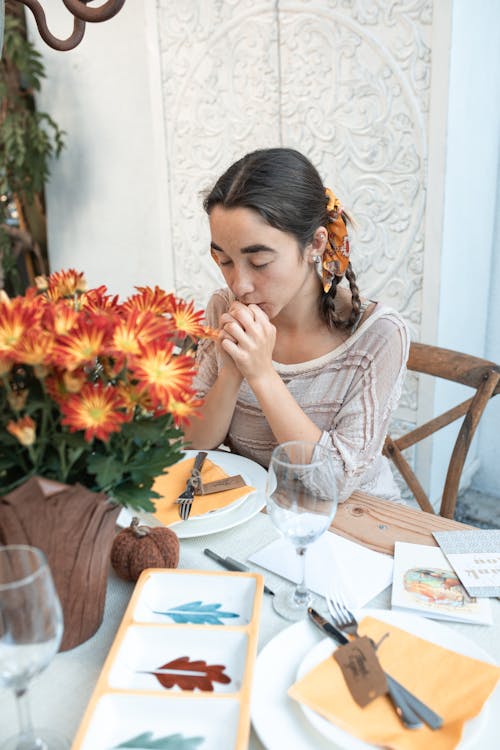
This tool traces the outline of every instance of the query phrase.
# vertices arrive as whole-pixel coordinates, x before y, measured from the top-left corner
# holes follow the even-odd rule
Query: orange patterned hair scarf
[[[325,193],[328,200],[327,209],[329,216],[329,220],[327,226],[328,238],[323,256],[322,265],[322,279],[324,292],[328,293],[332,285],[334,276],[342,277],[345,273],[349,264],[349,257],[350,249],[347,228],[342,216],[343,208],[339,200],[330,189],[326,188]]]

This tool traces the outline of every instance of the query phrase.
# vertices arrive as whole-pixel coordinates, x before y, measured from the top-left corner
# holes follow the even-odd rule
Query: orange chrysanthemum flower
[[[117,387],[118,391],[124,402],[126,409],[131,412],[134,413],[137,406],[144,412],[152,412],[154,408],[151,400],[147,392],[140,392],[137,387],[131,384],[120,383]]]
[[[117,313],[120,307],[118,295],[113,295],[107,294],[107,287],[103,285],[101,286],[90,290],[82,294],[80,301],[81,308],[97,313]]]
[[[45,307],[42,317],[42,324],[48,330],[52,331],[58,336],[66,334],[71,330],[78,320],[80,314],[67,301],[62,299],[57,301],[52,305]]]
[[[116,326],[113,335],[111,349],[118,353],[138,355],[140,352],[140,346],[145,345],[158,339],[166,340],[168,333],[168,325],[165,319],[150,312],[142,312],[136,309],[129,312],[126,316],[122,318]]]
[[[168,410],[172,415],[176,426],[180,427],[188,425],[191,417],[195,415],[199,414],[198,409],[203,403],[203,399],[194,398],[191,400],[180,400],[170,399],[168,406]]]
[[[148,311],[156,314],[161,315],[171,312],[173,306],[175,301],[175,296],[171,293],[167,293],[156,285],[154,291],[149,287],[136,287],[138,293],[130,297],[123,305],[123,310],[128,311],[136,310],[143,311]]]
[[[35,326],[39,317],[39,307],[30,299],[21,297],[17,297],[11,300],[3,298],[0,301],[0,357],[5,360],[11,360],[15,359],[15,352],[16,348],[26,335],[29,330]]]
[[[56,300],[67,297],[72,297],[87,290],[87,286],[84,274],[73,269],[68,269],[67,271],[55,272],[50,275],[47,280],[47,285],[46,294],[52,300]]]
[[[193,358],[185,355],[173,356],[173,343],[152,342],[146,346],[141,347],[141,353],[139,357],[134,357],[129,364],[129,368],[133,376],[137,381],[137,388],[140,393],[147,390],[155,406],[164,407],[169,404],[170,399],[181,400],[191,393],[191,382],[195,371]]]
[[[53,348],[53,358],[58,367],[72,371],[80,367],[93,363],[98,355],[105,355],[109,349],[110,327],[110,320],[98,315],[90,315],[84,318],[80,318],[71,332],[58,338]]]
[[[204,315],[203,311],[195,311],[193,302],[186,302],[183,300],[175,299],[170,312],[172,321],[178,334],[178,337],[182,339],[188,336],[192,338],[199,337],[203,337],[205,333],[205,328],[202,322]]]
[[[63,377],[63,373],[57,372],[52,372],[45,377],[44,386],[47,393],[56,403],[61,404],[69,395],[64,384]]]
[[[61,403],[61,411],[63,415],[62,424],[68,426],[71,432],[83,430],[86,442],[91,442],[95,437],[106,442],[113,432],[119,432],[123,423],[131,420],[131,415],[125,411],[125,404],[116,389],[100,383],[94,384],[86,383],[78,394],[71,395]]]
[[[16,421],[11,420],[6,426],[6,430],[15,437],[25,447],[33,445],[36,439],[36,424],[29,416],[25,416]]]
[[[15,355],[17,360],[31,366],[49,364],[54,341],[54,338],[52,334],[37,327],[27,331],[15,349]]]

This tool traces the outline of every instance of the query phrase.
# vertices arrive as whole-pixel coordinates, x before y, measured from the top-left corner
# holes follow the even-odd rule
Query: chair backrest
[[[463,421],[454,446],[449,464],[439,512],[442,517],[454,518],[457,496],[461,474],[471,442],[483,412],[490,398],[500,393],[500,367],[493,362],[455,351],[419,343],[411,343],[407,370],[434,376],[462,384],[474,389],[475,393],[472,397],[396,439],[387,436],[383,451],[386,456],[392,460],[423,510],[434,513],[431,503],[411,467],[401,452],[463,416]]]

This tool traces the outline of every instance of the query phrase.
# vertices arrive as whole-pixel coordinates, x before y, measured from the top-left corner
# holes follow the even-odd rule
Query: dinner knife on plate
[[[384,670],[388,686],[393,698],[400,702],[401,706],[405,705],[432,729],[435,730],[439,729],[443,723],[443,719],[435,712]],[[310,618],[315,625],[324,633],[341,645],[349,642],[348,638],[330,622],[310,606],[308,612]],[[398,715],[402,716],[397,709]]]
[[[176,501],[179,507],[179,515],[183,521],[188,520],[191,510],[196,486],[200,479],[200,473],[204,462],[207,456],[207,452],[201,452],[197,453],[195,460],[190,476],[187,481],[185,490],[179,496]]]

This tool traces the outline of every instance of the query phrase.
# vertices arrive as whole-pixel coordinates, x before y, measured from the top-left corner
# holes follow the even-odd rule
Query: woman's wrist
[[[250,387],[258,399],[259,393],[264,392],[264,393],[269,392],[269,389],[273,387],[273,384],[283,384],[281,379],[273,367],[270,368],[254,375],[247,377],[247,381]]]
[[[224,362],[221,367],[218,378],[223,382],[225,387],[238,392],[240,386],[243,380],[243,376],[234,363]]]

